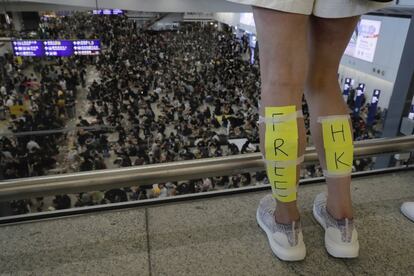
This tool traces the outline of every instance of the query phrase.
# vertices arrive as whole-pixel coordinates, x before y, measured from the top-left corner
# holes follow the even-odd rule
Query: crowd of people
[[[5,55],[1,60],[5,69],[2,73],[0,105],[8,108],[10,136],[3,135],[0,141],[1,158],[0,167],[0,179],[7,179],[43,175],[60,166],[63,172],[85,171],[232,155],[259,151],[258,119],[257,108],[260,92],[259,59],[251,65],[247,39],[237,39],[230,28],[198,23],[183,23],[177,31],[166,31],[158,32],[143,30],[125,16],[94,16],[83,13],[76,13],[70,16],[49,19],[40,23],[39,38],[100,38],[103,46],[101,55],[92,57],[57,58],[45,60],[25,60],[20,63],[10,55]],[[250,185],[256,183],[266,183],[266,173],[259,172],[178,182],[172,182],[70,195],[58,195],[46,205],[44,198],[15,201],[11,205],[14,213],[58,209],[156,197],[161,197]],[[356,131],[355,140],[371,138],[373,127],[363,129],[364,118],[353,118]],[[323,175],[319,165],[313,164],[305,167],[300,175],[305,178]],[[371,161],[363,159],[354,163],[355,170],[368,169]],[[81,104],[75,102],[82,92],[87,99]],[[87,72],[96,72],[96,77],[87,80]],[[304,100],[305,121],[308,126],[307,106]],[[17,105],[21,109],[15,114],[11,114]],[[242,138],[242,145],[234,142]],[[53,129],[65,129],[54,133]],[[384,118],[378,117],[378,122]]]
[[[56,166],[56,157],[59,153],[59,146],[66,137],[65,133],[53,131],[64,128],[69,120],[75,116],[75,101],[77,88],[84,72],[82,60],[69,59],[65,60],[61,59],[58,63],[54,64],[33,60],[31,67],[33,72],[29,73],[23,68],[28,64],[16,62],[11,55],[6,54],[2,59],[4,69],[0,90],[2,111],[7,110],[9,114],[8,125],[3,130],[3,134],[0,139],[1,160],[0,169],[1,178],[6,179],[45,175],[48,170]]]

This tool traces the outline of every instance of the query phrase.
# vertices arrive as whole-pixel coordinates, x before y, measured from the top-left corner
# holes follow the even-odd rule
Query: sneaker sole
[[[414,218],[412,215],[411,217],[407,209],[405,207],[404,209],[402,205],[400,209],[400,210],[403,215],[410,220],[414,222]]]
[[[271,248],[273,253],[280,259],[284,261],[300,261],[304,259],[306,255],[306,249],[304,245],[304,244],[293,249],[289,250],[287,250],[279,245],[273,241],[271,231],[263,224],[259,218],[259,214],[257,210],[256,215],[256,219],[259,226],[266,234]]]
[[[338,258],[354,258],[358,257],[359,253],[359,244],[357,241],[357,244],[353,246],[346,246],[339,244],[332,240],[328,238],[326,234],[325,235],[325,247],[328,253],[332,256]],[[313,215],[316,220],[325,231],[326,231],[325,223],[324,223],[323,219],[319,216],[317,212],[316,213],[315,205],[313,205]]]

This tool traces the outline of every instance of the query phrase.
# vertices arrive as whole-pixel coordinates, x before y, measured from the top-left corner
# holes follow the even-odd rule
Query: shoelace
[[[297,242],[296,237],[296,233],[295,229],[296,221],[293,221],[292,224],[292,230],[293,244],[296,244]]]
[[[268,213],[272,215],[273,215],[274,209],[275,208],[269,207],[268,207],[264,210],[267,214]]]

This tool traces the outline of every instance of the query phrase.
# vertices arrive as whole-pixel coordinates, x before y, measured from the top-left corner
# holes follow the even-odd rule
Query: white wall
[[[240,18],[242,14],[243,13],[216,13],[214,17],[217,21],[224,23],[228,25],[235,26],[242,29],[250,32],[255,34],[256,30],[254,25],[246,25],[240,22]],[[253,13],[248,13],[251,14]]]
[[[21,31],[23,28],[23,22],[22,13],[18,12],[12,12],[12,22],[13,26],[16,31]]]

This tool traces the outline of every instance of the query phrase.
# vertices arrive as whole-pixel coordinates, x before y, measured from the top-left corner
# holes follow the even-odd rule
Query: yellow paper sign
[[[277,166],[267,165],[266,167],[269,180],[270,185],[271,184],[273,196],[277,199],[282,202],[291,202],[296,200],[297,171],[297,165],[285,166]]]
[[[322,128],[325,153],[326,164],[328,173],[341,175],[342,174],[348,174],[352,172],[353,154],[353,145],[352,134],[348,118],[344,117],[345,118],[337,118],[330,120],[322,120]]]
[[[352,172],[353,156],[353,145],[348,145],[340,147],[334,148],[329,148],[325,149],[325,153],[327,169],[328,173],[339,174],[346,174]]]
[[[266,123],[265,138],[265,157],[267,160],[280,161],[297,160],[298,150],[298,131],[296,119],[274,123]],[[283,107],[265,107],[265,118],[276,118],[296,113],[296,106],[287,106]]]
[[[333,148],[342,147],[346,145],[352,145],[353,143],[351,130],[348,118],[337,118],[339,119],[322,121],[323,140],[325,149],[329,148]]]

